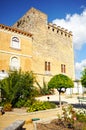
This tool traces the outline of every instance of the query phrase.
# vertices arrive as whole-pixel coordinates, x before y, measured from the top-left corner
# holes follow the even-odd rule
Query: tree
[[[48,83],[48,85],[49,89],[56,88],[58,90],[59,94],[59,103],[61,107],[61,93],[66,91],[67,88],[72,88],[74,86],[73,82],[68,76],[61,74],[57,75],[56,75],[53,77],[51,79]]]
[[[16,71],[9,71],[9,75],[8,73],[9,76],[4,79],[0,81],[0,86],[1,90],[2,98],[5,99],[5,102],[9,102],[10,103],[14,106],[17,101],[21,98],[25,99],[26,100],[29,98],[30,99],[34,97],[34,90],[35,88],[33,84],[34,84],[35,80],[35,78],[32,72],[25,72],[25,73],[20,70],[18,71],[14,70]]]
[[[85,89],[86,87],[86,68],[84,68],[83,72],[82,70],[81,82],[82,85]]]

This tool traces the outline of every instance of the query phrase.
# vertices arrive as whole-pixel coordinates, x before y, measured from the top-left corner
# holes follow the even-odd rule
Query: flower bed
[[[70,104],[69,106],[65,107],[62,108],[63,112],[62,115],[58,115],[58,119],[55,119],[53,120],[49,123],[37,123],[36,129],[39,130],[71,130],[69,129],[74,130],[86,130],[86,110],[83,109],[81,110],[76,111]]]
[[[67,123],[69,122],[59,120],[57,119],[54,120],[47,124],[38,123],[37,126],[37,130],[86,130],[86,124],[84,123],[79,122],[75,122],[73,126],[70,124]]]

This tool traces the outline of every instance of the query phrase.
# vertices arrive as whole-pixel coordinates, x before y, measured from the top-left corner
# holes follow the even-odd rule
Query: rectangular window
[[[45,62],[45,71],[47,71],[47,62]]]
[[[61,65],[61,71],[62,73],[66,73],[66,65],[62,64]]]
[[[50,62],[48,62],[48,71],[50,71]]]
[[[50,66],[50,62],[45,61],[45,70],[46,72],[50,72],[50,68],[51,70]]]

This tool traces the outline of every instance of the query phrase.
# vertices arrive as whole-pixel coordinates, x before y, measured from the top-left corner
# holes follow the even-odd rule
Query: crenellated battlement
[[[69,37],[73,36],[71,31],[69,31],[66,29],[56,25],[57,24],[48,23],[48,29],[52,30],[52,31],[57,33],[58,34],[64,35],[65,37]]]
[[[58,26],[57,25],[52,23],[48,23],[47,16],[47,15],[40,11],[34,8],[31,8],[26,14],[13,25],[13,27],[18,28],[27,32],[29,31],[27,30],[33,31],[31,32],[38,31],[38,29],[42,30],[43,32],[45,28],[46,30],[46,23],[47,25],[48,30],[53,31],[51,32],[55,32],[55,34],[59,34],[58,35],[63,37],[66,38],[72,38],[72,36],[73,36],[71,31],[69,31],[66,29],[62,27]]]

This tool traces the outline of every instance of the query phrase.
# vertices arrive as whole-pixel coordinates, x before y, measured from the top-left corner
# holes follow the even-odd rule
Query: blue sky
[[[48,22],[51,22],[57,24],[57,25],[68,29],[68,30],[73,32],[73,40],[75,59],[75,66],[76,78],[78,78],[80,77],[80,73],[82,70],[86,65],[86,0],[1,0],[0,3],[0,24],[4,24],[10,26],[12,25],[21,17],[32,7],[36,8],[41,11],[48,15]]]

